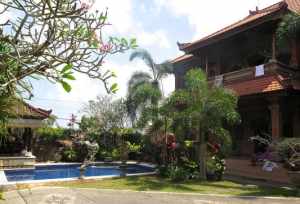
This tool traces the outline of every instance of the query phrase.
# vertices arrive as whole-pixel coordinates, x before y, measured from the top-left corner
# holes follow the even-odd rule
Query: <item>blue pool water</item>
[[[74,178],[78,178],[80,174],[79,171],[80,164],[75,164],[67,165],[52,165],[38,166],[34,169],[23,169],[5,170],[5,174],[8,181],[17,181],[38,180],[53,179]],[[89,166],[85,172],[85,177],[94,176],[116,176],[120,175],[119,166]],[[153,172],[153,168],[134,164],[127,166],[126,174],[146,173]]]

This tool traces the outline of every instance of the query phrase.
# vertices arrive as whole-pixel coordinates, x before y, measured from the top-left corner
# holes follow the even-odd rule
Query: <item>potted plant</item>
[[[296,186],[300,186],[300,138],[290,138],[284,140],[278,144],[278,152],[280,156],[284,162],[284,167],[288,169],[288,174],[291,182]]]

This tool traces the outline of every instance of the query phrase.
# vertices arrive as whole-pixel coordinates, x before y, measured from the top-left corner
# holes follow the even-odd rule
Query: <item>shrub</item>
[[[171,165],[168,170],[168,174],[170,179],[174,182],[179,182],[184,181],[188,178],[188,174],[184,168],[183,167],[175,166]]]
[[[44,127],[37,129],[37,135],[40,137],[38,138],[49,142],[54,141],[58,139],[62,139],[66,137],[66,136],[65,132],[63,128],[57,128],[47,127]]]
[[[169,175],[169,171],[168,166],[161,165],[163,166],[159,166],[158,169],[159,176],[160,176],[164,178],[168,177]]]
[[[287,164],[287,168],[291,169],[292,170],[299,171],[300,169],[300,138],[287,138],[289,139],[285,139],[278,144],[277,147],[277,151],[282,160]]]
[[[185,157],[182,157],[181,159],[182,164],[182,168],[184,169],[187,174],[187,178],[190,179],[197,179],[199,176],[199,166],[196,162]]]
[[[115,160],[120,160],[121,156],[120,152],[118,148],[114,148],[112,151],[111,155],[114,161]]]
[[[63,152],[63,160],[69,162],[73,162],[77,161],[77,153],[73,147],[67,147]]]
[[[213,156],[207,160],[207,176],[209,180],[222,180],[222,178],[225,172],[226,167],[225,160],[217,156]]]

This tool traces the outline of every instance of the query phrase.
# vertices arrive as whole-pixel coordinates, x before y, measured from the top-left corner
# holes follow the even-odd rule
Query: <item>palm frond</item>
[[[130,56],[130,61],[135,60],[133,59],[139,58],[143,60],[148,67],[150,67],[151,71],[152,71],[154,76],[156,76],[157,73],[155,69],[155,63],[150,53],[146,50],[142,49],[138,49],[138,50],[133,51]]]
[[[130,79],[128,83],[128,92],[129,92],[133,89],[137,87],[139,85],[145,83],[151,83],[152,79],[152,78],[149,73],[140,71],[136,71],[138,72],[134,72]]]
[[[161,79],[170,74],[173,74],[174,73],[174,69],[173,64],[168,61],[164,62],[160,64],[158,64],[157,63],[156,68],[158,74],[158,78]]]

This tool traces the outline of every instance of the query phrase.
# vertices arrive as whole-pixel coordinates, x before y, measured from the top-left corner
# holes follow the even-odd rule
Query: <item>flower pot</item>
[[[290,180],[292,184],[298,187],[300,187],[300,171],[288,171],[288,175]]]

